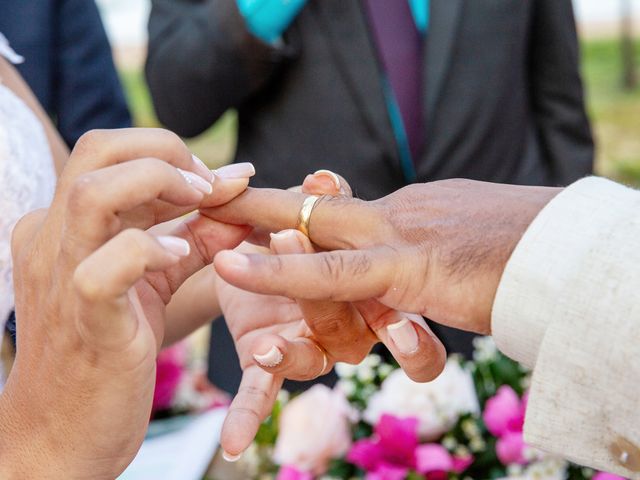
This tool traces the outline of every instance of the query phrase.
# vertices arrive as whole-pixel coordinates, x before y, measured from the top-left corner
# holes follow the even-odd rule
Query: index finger
[[[385,223],[377,208],[369,202],[343,196],[323,196],[318,199],[312,212],[309,224],[309,235],[314,244],[327,250],[356,248],[364,243],[368,244],[381,238],[380,232]],[[245,192],[227,204],[217,208],[205,209],[201,212],[210,218],[226,223],[237,224],[245,224],[272,232],[298,228],[299,213],[308,195],[291,191],[272,189],[264,189],[248,188]]]

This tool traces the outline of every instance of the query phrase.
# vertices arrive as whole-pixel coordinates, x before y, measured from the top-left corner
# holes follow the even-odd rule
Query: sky
[[[110,39],[116,46],[143,45],[146,40],[146,22],[149,10],[150,0],[96,0],[102,12]],[[574,0],[577,18],[579,23],[603,23],[614,22],[617,18],[620,0]],[[636,14],[640,16],[640,0],[631,0]],[[439,2],[448,0],[435,0]],[[474,1],[485,1],[483,0],[470,0]]]

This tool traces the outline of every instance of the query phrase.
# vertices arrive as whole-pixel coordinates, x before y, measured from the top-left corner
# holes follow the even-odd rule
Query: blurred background
[[[582,47],[582,68],[587,90],[588,109],[592,119],[597,143],[597,173],[635,185],[640,185],[640,91],[639,85],[640,45],[636,34],[640,28],[640,0],[574,0]],[[115,53],[116,61],[137,126],[158,126],[143,76],[143,66],[146,50],[146,24],[150,6],[149,0],[97,0]],[[201,158],[214,167],[230,161],[235,147],[236,118],[234,112],[228,112],[218,123],[205,133],[189,142],[191,147]]]

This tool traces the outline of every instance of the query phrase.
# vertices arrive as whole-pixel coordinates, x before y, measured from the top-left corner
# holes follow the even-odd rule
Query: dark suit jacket
[[[73,146],[79,137],[88,130],[98,128],[121,128],[131,126],[131,120],[124,95],[113,62],[110,47],[95,2],[91,0],[3,0],[0,18],[0,29],[8,39],[15,50],[26,58],[25,63],[17,67],[43,106],[53,118],[61,135],[69,146]]]
[[[182,135],[193,136],[205,130],[231,107],[239,111],[239,136],[236,161],[253,161],[258,173],[253,183],[258,186],[285,187],[300,183],[305,175],[319,168],[329,168],[347,177],[358,196],[372,200],[404,186],[400,161],[381,86],[378,62],[359,0],[311,0],[284,36],[284,46],[270,47],[249,34],[234,0],[154,0],[150,23],[150,45],[146,71],[159,120]],[[432,0],[430,25],[425,48],[423,105],[426,121],[424,154],[417,162],[418,182],[457,177],[516,184],[566,185],[592,171],[593,143],[583,101],[583,90],[578,67],[578,47],[571,0]],[[447,331],[445,338],[454,350],[469,351],[469,340]]]

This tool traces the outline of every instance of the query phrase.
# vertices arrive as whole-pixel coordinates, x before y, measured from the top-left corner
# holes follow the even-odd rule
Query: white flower
[[[497,357],[498,350],[496,345],[492,337],[488,336],[484,337],[477,337],[473,339],[473,343],[474,349],[473,357],[474,361],[479,362],[485,362],[493,360]]]
[[[336,389],[342,392],[344,396],[348,398],[352,396],[356,393],[356,387],[353,381],[344,379],[342,379],[337,382]]]
[[[372,396],[364,413],[364,419],[374,426],[383,414],[388,414],[401,418],[414,417],[419,420],[419,435],[426,440],[437,439],[454,425],[462,414],[468,413],[479,414],[479,406],[473,382],[469,373],[463,369],[456,360],[449,360],[442,374],[434,381],[427,383],[417,383],[410,380],[402,370],[396,370],[383,382],[381,389]]]
[[[512,469],[509,469],[509,476],[500,480],[538,480],[542,479],[547,480],[564,480],[566,477],[568,464],[566,461],[553,457],[546,457],[544,460],[530,464],[524,470],[516,471]]]
[[[340,378],[350,378],[355,376],[357,372],[357,366],[345,363],[337,363],[335,366],[335,370],[337,374]]]

